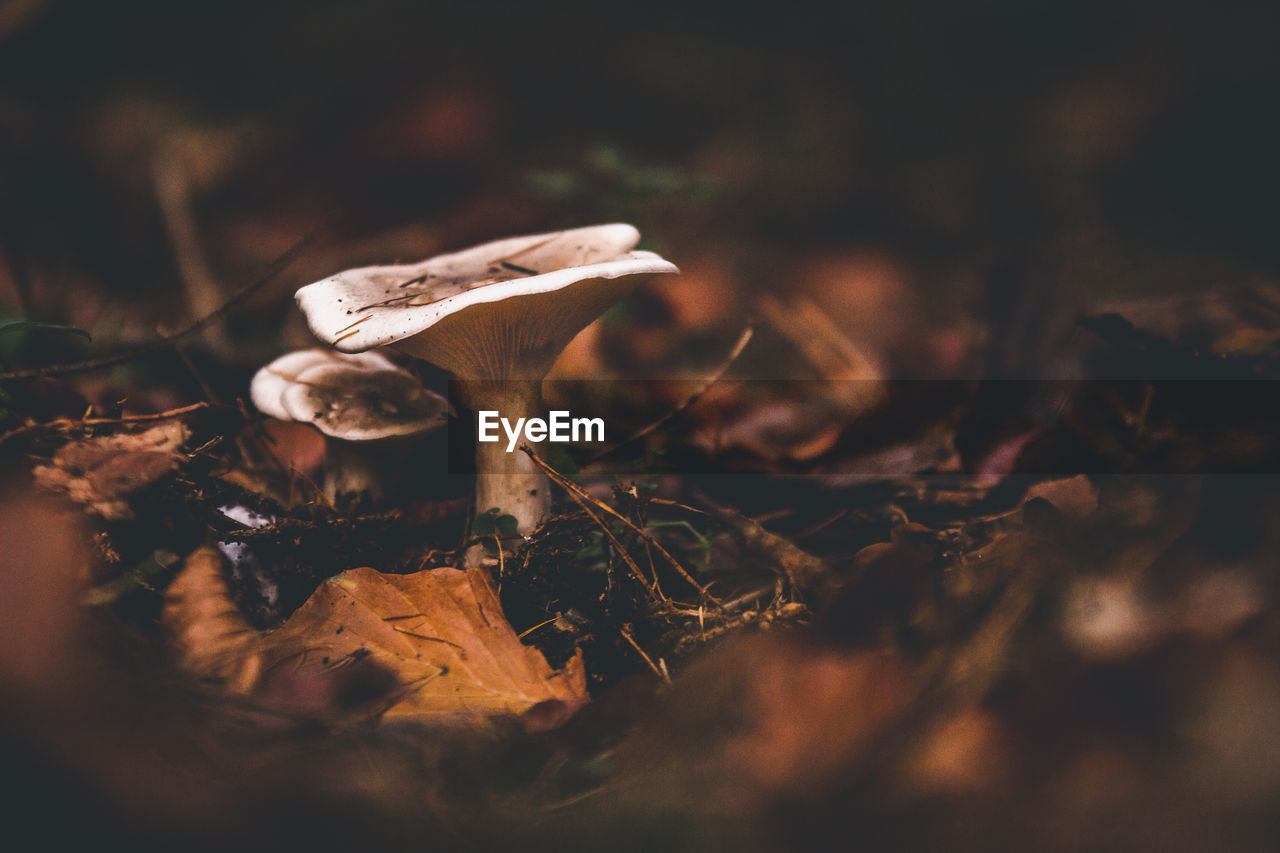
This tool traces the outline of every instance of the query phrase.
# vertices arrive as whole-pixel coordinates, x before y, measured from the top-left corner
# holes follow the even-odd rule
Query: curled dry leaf
[[[1024,503],[1035,498],[1043,498],[1068,517],[1079,520],[1090,516],[1098,509],[1099,497],[1098,489],[1086,475],[1081,474],[1072,477],[1046,481],[1035,484],[1029,488],[1024,499]]]
[[[223,559],[216,549],[205,547],[192,553],[186,560],[182,569],[166,590],[162,620],[171,637],[180,664],[184,669],[222,680],[238,692],[249,692],[260,677],[260,661],[255,652],[262,635],[253,629],[232,600],[223,571]]]
[[[139,491],[155,483],[175,469],[179,460],[176,452],[189,436],[182,422],[168,421],[139,432],[98,437],[68,443],[58,450],[47,465],[36,466],[32,471],[38,484],[48,489],[65,494],[89,510],[109,520],[125,520],[134,516],[127,500]]]
[[[523,645],[503,615],[499,602],[484,570],[437,569],[406,575],[385,575],[370,568],[354,569],[326,581],[280,629],[242,640],[244,622],[228,598],[219,562],[215,578],[209,574],[209,561],[221,559],[205,549],[192,556],[169,594],[165,617],[184,664],[194,672],[223,679],[233,690],[272,699],[335,693],[321,682],[343,680],[349,668],[377,666],[396,676],[383,702],[361,706],[386,717],[434,720],[524,713],[536,709],[526,720],[543,726],[561,721],[587,701],[585,674],[580,654],[556,673],[537,650]]]

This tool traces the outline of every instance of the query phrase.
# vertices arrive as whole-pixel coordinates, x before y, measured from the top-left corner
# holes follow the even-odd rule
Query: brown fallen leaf
[[[5,697],[3,711],[10,711],[20,693],[29,698],[74,691],[82,678],[77,640],[81,616],[74,603],[88,569],[87,541],[80,513],[58,501],[26,495],[19,497],[4,488],[0,494],[0,691]]]
[[[771,294],[765,294],[757,298],[756,307],[764,320],[794,346],[823,381],[822,387],[825,398],[847,417],[855,417],[865,413],[880,403],[885,395],[885,373],[877,357],[853,342],[825,312],[810,300],[801,296],[784,301]]]
[[[1098,509],[1099,494],[1098,489],[1086,475],[1082,474],[1067,478],[1046,481],[1034,484],[1028,489],[1024,498],[1024,504],[1032,499],[1039,498],[1046,500],[1068,517],[1079,520],[1088,517]]]
[[[243,619],[226,609],[231,605],[219,567],[216,578],[208,575],[209,559],[221,559],[206,549],[190,557],[167,601],[165,617],[183,664],[195,672],[223,680],[231,689],[271,701],[315,710],[316,696],[338,695],[343,690],[324,685],[342,680],[348,668],[376,666],[396,676],[382,703],[337,703],[347,712],[429,720],[530,714],[525,723],[541,727],[559,723],[588,700],[582,657],[576,655],[560,673],[553,670],[538,650],[523,645],[507,621],[484,569],[437,569],[406,575],[383,574],[370,568],[356,568],[326,581],[280,629],[242,641]]]
[[[523,645],[505,618],[484,569],[435,569],[407,575],[382,574],[370,568],[357,568],[330,579],[280,629],[267,637],[263,653],[265,677],[276,667],[340,666],[342,661],[367,655],[396,673],[405,688],[404,694],[384,716],[437,718],[464,715],[520,714],[545,702],[559,702],[569,712],[586,703],[585,673],[580,655],[573,658],[563,672],[555,673],[538,650]]]
[[[224,560],[215,548],[203,547],[188,556],[182,569],[166,590],[162,621],[169,634],[181,668],[220,680],[237,692],[248,693],[260,678],[260,656],[256,653],[263,636],[254,630],[232,600],[223,571]]]
[[[703,657],[677,678],[652,719],[639,725],[619,746],[615,755],[619,802],[633,797],[640,813],[696,809],[721,816],[746,817],[784,796],[789,803],[831,789],[869,760],[884,737],[890,737],[923,685],[908,661],[891,652],[821,647],[793,637],[759,635],[730,641]]]
[[[58,449],[48,465],[35,466],[33,472],[36,482],[47,489],[65,494],[89,510],[109,520],[125,520],[134,516],[127,500],[141,490],[153,484],[175,469],[178,463],[176,452],[189,436],[186,426],[176,421],[169,421],[135,433],[124,433],[71,442]]]

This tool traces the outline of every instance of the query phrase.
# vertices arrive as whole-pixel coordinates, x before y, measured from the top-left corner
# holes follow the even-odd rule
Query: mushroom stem
[[[382,502],[399,479],[400,469],[410,447],[409,443],[394,438],[368,442],[354,442],[325,436],[324,491],[330,503],[336,505],[340,495],[350,494],[365,495],[376,504]]]
[[[517,449],[507,452],[509,440],[504,430],[500,430],[499,440],[495,442],[477,442],[476,465],[476,512],[483,513],[494,507],[516,519],[518,533],[528,536],[550,513],[551,499],[549,480],[527,455]],[[539,381],[473,381],[465,384],[468,403],[474,412],[494,411],[514,427],[522,419],[544,416]],[[467,563],[474,565],[482,555],[482,550],[474,548],[467,554]]]

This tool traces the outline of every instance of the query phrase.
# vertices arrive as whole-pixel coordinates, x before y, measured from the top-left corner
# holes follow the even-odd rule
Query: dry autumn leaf
[[[222,576],[210,579],[204,551],[194,554],[182,575],[202,575],[200,584],[184,584],[181,575],[166,607],[166,618],[184,663],[195,671],[223,679],[238,691],[279,697],[279,681],[335,674],[354,664],[374,664],[394,674],[399,686],[379,708],[384,717],[430,719],[523,714],[537,707],[537,723],[545,724],[563,719],[587,701],[585,674],[580,654],[556,673],[537,650],[523,645],[503,615],[499,602],[484,570],[437,569],[406,575],[387,575],[368,568],[353,569],[326,581],[280,629],[263,634],[247,646],[239,639],[242,620],[228,627],[225,606],[208,604],[211,595],[227,604]]]
[[[403,697],[385,716],[438,718],[459,715],[520,714],[544,702],[559,702],[572,709],[586,702],[585,675],[580,657],[575,657],[561,674],[554,672],[538,650],[524,646],[506,620],[484,570],[437,569],[406,575],[386,575],[366,567],[345,572],[323,584],[280,630],[265,638],[264,675],[280,666],[335,665],[340,660],[366,654],[395,672],[407,689]]]
[[[221,680],[238,692],[250,692],[260,675],[256,645],[261,642],[261,635],[252,628],[231,599],[223,572],[223,559],[213,548],[200,548],[187,558],[182,569],[166,590],[162,620],[170,634],[180,664],[184,669]]]
[[[1082,474],[1067,478],[1063,478],[1036,483],[1028,489],[1024,499],[1024,504],[1032,499],[1039,498],[1046,500],[1066,516],[1077,520],[1087,518],[1098,509],[1099,491],[1088,476]]]
[[[870,759],[919,697],[923,682],[908,660],[888,650],[851,650],[818,646],[793,637],[759,635],[730,641],[698,660],[676,681],[656,716],[628,735],[615,754],[618,785],[636,786],[619,797],[634,795],[644,800],[646,809],[681,808],[697,802],[723,816],[754,814],[778,797],[799,798],[829,789]]]
[[[139,432],[98,437],[68,443],[57,451],[49,464],[35,467],[33,473],[37,482],[45,488],[68,495],[74,501],[108,520],[122,520],[134,517],[127,499],[176,469],[179,460],[176,451],[188,439],[188,431],[181,422],[169,421]]]

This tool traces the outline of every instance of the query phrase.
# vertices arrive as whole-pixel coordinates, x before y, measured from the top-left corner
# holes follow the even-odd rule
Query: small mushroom
[[[631,224],[610,224],[499,240],[411,265],[377,266],[348,270],[300,289],[296,298],[316,336],[343,351],[356,352],[389,345],[451,371],[460,381],[464,398],[473,411],[491,410],[509,421],[542,416],[541,383],[555,359],[579,331],[639,284],[639,274],[678,273],[676,266],[652,252],[634,250],[640,235]],[[524,453],[507,451],[505,442],[477,444],[477,512],[496,507],[515,517],[519,534],[527,535],[547,516],[550,506],[549,482]]]
[[[444,424],[450,408],[445,398],[423,387],[415,377],[378,353],[347,354],[317,349],[288,353],[259,370],[251,382],[251,399],[260,412],[279,419],[312,424],[325,438],[325,495],[332,501],[346,493],[365,493],[375,501],[383,499],[415,438]]]

